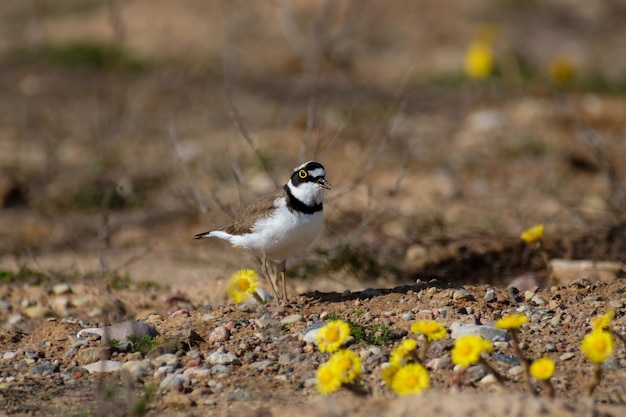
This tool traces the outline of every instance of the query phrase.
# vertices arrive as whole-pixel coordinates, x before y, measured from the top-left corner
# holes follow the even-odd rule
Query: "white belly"
[[[280,207],[275,215],[261,221],[252,229],[252,233],[240,236],[232,236],[230,240],[233,244],[256,252],[276,261],[284,260],[309,246],[322,230],[323,224],[323,215],[321,211],[310,215],[290,211],[285,207]]]

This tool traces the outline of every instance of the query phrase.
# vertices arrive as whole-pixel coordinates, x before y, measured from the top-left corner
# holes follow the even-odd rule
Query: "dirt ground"
[[[615,330],[626,332],[623,264],[626,260],[626,163],[626,61],[621,47],[626,41],[626,7],[619,1],[592,2],[454,1],[445,6],[429,2],[224,2],[140,0],[128,1],[6,2],[0,6],[0,291],[0,413],[15,415],[318,415],[413,414],[418,409],[451,416],[488,412],[500,415],[525,415],[541,408],[548,415],[588,415],[592,403],[583,394],[591,372],[578,347],[594,316],[615,308]],[[524,332],[529,358],[545,354],[558,361],[555,402],[526,395],[520,376],[507,374],[510,364],[496,360],[496,368],[507,376],[506,391],[469,379],[456,394],[450,386],[451,369],[432,369],[433,390],[417,398],[399,399],[380,382],[380,367],[415,319],[432,315],[444,324],[489,322],[519,307],[536,318]],[[258,268],[255,259],[218,241],[193,241],[193,235],[224,224],[245,204],[284,183],[292,168],[311,158],[324,163],[333,187],[324,200],[325,230],[311,248],[288,261],[289,293],[298,294],[294,306],[241,309],[227,301],[226,279],[239,268]],[[196,377],[178,390],[159,389],[143,398],[164,379],[162,374],[127,381],[121,373],[86,374],[76,369],[88,363],[83,350],[103,348],[95,339],[68,354],[81,327],[106,325],[132,319],[148,322],[159,330],[158,346],[177,340],[178,371],[216,368],[207,358],[217,349],[240,357],[224,374]],[[309,382],[324,356],[301,339],[302,331],[332,315],[391,330],[392,337],[379,346],[362,340],[350,347],[368,357],[364,379],[373,392],[365,398],[342,392],[324,399]],[[626,349],[619,345],[593,398],[600,412],[617,416],[624,412]],[[464,52],[485,25],[493,32],[496,69],[490,80],[469,80],[462,72]],[[544,254],[520,240],[520,232],[540,222],[545,225]],[[592,266],[550,276],[544,260],[589,260]],[[556,59],[567,59],[575,75],[562,85],[550,77]],[[100,353],[121,362],[151,358],[162,351]],[[212,332],[223,325],[230,328],[229,340],[213,341]],[[545,306],[524,297],[537,286]],[[45,362],[57,367],[39,374],[31,369]],[[449,357],[449,338],[434,355]],[[462,287],[472,297],[455,299],[453,294]],[[498,297],[488,302],[484,295],[493,287]],[[280,324],[294,314],[301,320]]]

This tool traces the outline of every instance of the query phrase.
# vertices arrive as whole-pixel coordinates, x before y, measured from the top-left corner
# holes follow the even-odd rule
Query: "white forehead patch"
[[[322,168],[317,168],[311,171],[308,171],[309,175],[315,178],[325,176],[325,170]]]

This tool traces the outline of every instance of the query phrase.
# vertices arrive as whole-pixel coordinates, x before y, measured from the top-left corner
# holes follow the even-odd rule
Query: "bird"
[[[283,302],[288,304],[288,298],[285,280],[286,260],[294,254],[303,250],[313,242],[323,228],[323,200],[325,191],[331,190],[331,184],[326,178],[326,170],[320,162],[308,161],[295,168],[286,184],[280,189],[257,200],[238,214],[231,223],[218,229],[196,234],[194,239],[217,238],[227,241],[234,246],[255,254],[261,263],[261,269],[273,292],[278,306],[282,303],[268,269],[268,260],[277,263],[275,282],[278,286],[278,275],[281,279]]]

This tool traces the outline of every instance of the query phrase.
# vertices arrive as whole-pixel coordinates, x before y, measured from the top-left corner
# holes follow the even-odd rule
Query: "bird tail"
[[[197,234],[194,237],[194,239],[201,239],[205,238],[212,237],[211,234],[214,231],[207,231],[209,232],[205,232]]]

